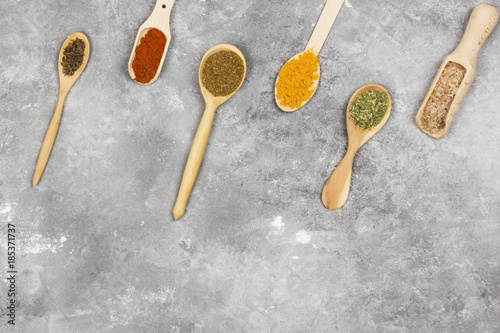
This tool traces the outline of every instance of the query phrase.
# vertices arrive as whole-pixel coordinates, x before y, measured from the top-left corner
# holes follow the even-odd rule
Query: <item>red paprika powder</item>
[[[150,82],[155,76],[161,61],[166,43],[167,40],[165,36],[160,30],[153,28],[148,31],[140,40],[139,44],[135,50],[135,55],[132,66],[135,76],[134,80],[141,83],[146,84]]]

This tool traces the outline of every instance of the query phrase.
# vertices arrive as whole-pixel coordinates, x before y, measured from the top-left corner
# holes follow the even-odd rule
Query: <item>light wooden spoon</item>
[[[342,207],[346,202],[350,188],[353,160],[355,155],[360,148],[364,144],[376,133],[382,128],[387,121],[389,117],[391,109],[391,99],[387,90],[382,86],[374,84],[370,84],[362,87],[353,94],[348,104],[346,115],[346,119],[348,138],[348,148],[345,156],[325,184],[322,194],[322,200],[325,207],[331,210],[336,210]],[[354,100],[362,93],[371,90],[376,90],[381,91],[387,94],[389,104],[388,109],[384,117],[380,123],[372,129],[367,131],[356,127],[350,116],[349,111]]]
[[[140,27],[138,31],[128,64],[128,70],[132,79],[136,78],[132,67],[133,59],[134,61],[136,48],[140,43],[141,38],[151,29],[155,28],[162,32],[166,38],[166,42],[163,54],[158,68],[155,75],[151,81],[146,84],[133,80],[139,84],[148,85],[156,81],[161,71],[171,39],[170,26],[170,14],[175,0],[158,0],[153,11],[149,17]]]
[[[310,50],[317,56],[322,48],[345,0],[327,0],[322,12],[308,43],[304,51],[296,55],[287,61],[288,62],[294,59],[298,59],[300,55]],[[280,109],[286,112],[293,112],[304,106],[313,96],[317,88],[319,81],[319,76],[318,80],[314,80],[312,88],[313,92],[311,96],[308,100],[302,102],[301,107],[293,109],[287,106],[281,104],[277,96],[277,92],[276,85],[279,80],[279,74],[278,74],[275,85],[275,99],[276,103]],[[320,76],[320,67],[318,62],[317,72]]]
[[[476,62],[480,50],[499,20],[499,14],[497,9],[487,4],[481,3],[474,8],[472,12],[467,26],[461,41],[456,49],[450,54],[445,57],[424,100],[421,105],[416,117],[416,124],[426,134],[436,139],[441,139],[445,137],[458,111],[477,72]],[[445,120],[445,127],[435,133],[428,130],[422,122],[422,118],[427,103],[440,79],[445,68],[449,62],[454,62],[463,66],[466,71],[465,75],[451,104]]]
[[[58,59],[58,67],[60,86],[59,99],[51,121],[46,133],[37,162],[32,183],[34,188],[38,184],[47,162],[57,133],[62,113],[64,103],[67,95],[70,89],[80,76],[87,64],[90,52],[89,42],[86,36],[80,32],[76,32],[69,36],[64,42],[61,48]],[[83,40],[85,44],[84,57],[81,65],[72,76],[65,76],[63,73],[63,68],[61,64],[64,50],[68,45],[71,42],[77,38]]]
[[[232,45],[226,44],[222,44],[214,47],[207,51],[200,63],[199,76],[199,82],[202,93],[206,103],[206,108],[194,139],[184,172],[173,213],[174,220],[177,220],[184,215],[185,208],[191,191],[197,176],[199,169],[202,160],[214,117],[217,107],[229,99],[241,86],[246,75],[246,61],[239,49]],[[205,88],[202,82],[202,69],[207,58],[213,54],[221,51],[232,51],[239,55],[243,61],[244,67],[244,72],[241,83],[235,91],[228,95],[216,97]]]

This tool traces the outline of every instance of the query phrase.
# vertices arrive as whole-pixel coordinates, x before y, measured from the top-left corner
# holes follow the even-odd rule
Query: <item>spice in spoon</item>
[[[288,61],[282,68],[279,73],[279,79],[275,86],[277,91],[276,94],[278,100],[282,106],[294,109],[301,107],[302,103],[310,99],[315,90],[313,83],[319,79],[319,75],[318,71],[319,65],[318,56],[311,50],[309,50],[299,55],[297,59],[294,58]]]
[[[77,37],[76,39],[72,41],[65,47],[63,51],[63,55],[61,63],[62,67],[62,71],[65,76],[72,76],[81,66],[83,62],[85,49],[85,42],[81,39]]]
[[[132,68],[135,75],[134,80],[140,83],[145,84],[149,83],[156,75],[158,69],[162,58],[167,40],[164,34],[159,29],[152,28],[141,38],[139,44],[135,50],[135,56],[132,64]]]
[[[204,61],[201,73],[201,80],[203,85],[210,93],[216,97],[229,95],[237,90],[243,80],[245,72],[245,67],[242,58],[236,53],[232,51],[222,50],[211,55]]]
[[[355,125],[355,126],[364,130],[369,130],[380,124],[386,113],[389,107],[388,96],[385,92],[374,90],[370,90],[362,93],[354,100],[349,110],[349,114]]]
[[[454,62],[448,62],[443,71],[430,97],[427,102],[422,114],[421,123],[426,130],[432,134],[436,134],[445,127],[447,115],[456,94],[465,76],[466,70],[462,65]]]

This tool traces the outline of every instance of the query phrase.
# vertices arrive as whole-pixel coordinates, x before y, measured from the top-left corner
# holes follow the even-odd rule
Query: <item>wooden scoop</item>
[[[202,93],[206,103],[206,108],[194,139],[184,172],[175,206],[173,210],[173,216],[176,221],[183,216],[188,199],[198,173],[208,139],[216,109],[219,106],[230,98],[240,87],[246,75],[246,62],[242,53],[235,46],[227,44],[222,44],[214,47],[207,51],[201,61],[199,72],[199,82]],[[202,82],[202,69],[207,58],[213,54],[221,51],[232,51],[239,55],[243,61],[244,67],[244,73],[240,84],[237,89],[228,95],[216,97],[205,88]]]
[[[136,82],[140,84],[148,85],[156,81],[161,71],[171,39],[170,26],[170,14],[175,0],[158,0],[153,11],[149,17],[140,27],[137,34],[133,49],[132,50],[128,65],[128,70],[132,79],[136,78],[132,67],[132,63],[135,57],[135,52],[136,48],[140,43],[141,38],[152,28],[156,28],[164,34],[166,38],[166,42],[163,54],[158,68],[156,74],[150,82],[146,83]]]
[[[307,45],[304,51],[287,60],[297,59],[301,54],[311,50],[317,56],[322,48],[344,2],[344,0],[327,0],[323,10]],[[300,107],[293,109],[287,106],[282,105],[277,96],[277,92],[276,85],[279,80],[279,74],[278,74],[275,85],[275,99],[276,103],[280,109],[286,112],[293,112],[304,106],[313,96],[317,88],[319,81],[319,76],[318,80],[314,80],[312,88],[313,92],[309,99],[305,101],[303,101]],[[320,67],[318,62],[317,72],[320,76]]]
[[[482,46],[498,22],[499,15],[497,9],[487,4],[479,4],[473,10],[463,37],[459,45],[452,53],[445,57],[429,90],[417,114],[416,119],[417,126],[425,133],[434,138],[439,139],[443,138],[447,133],[454,118],[477,72],[476,63],[478,54]],[[445,127],[436,133],[432,133],[427,130],[421,121],[426,105],[436,86],[442,74],[444,69],[449,62],[454,62],[463,66],[466,71],[464,78],[458,89],[446,116]]]
[[[362,87],[353,94],[348,104],[346,115],[347,130],[348,136],[348,148],[345,156],[325,184],[322,194],[322,200],[325,207],[331,210],[336,210],[342,207],[346,202],[350,188],[353,160],[355,155],[362,145],[366,143],[370,138],[382,128],[387,121],[389,117],[391,109],[391,99],[387,90],[382,86],[374,84],[370,84]],[[354,100],[362,93],[371,90],[377,90],[386,93],[388,97],[388,109],[382,121],[376,126],[369,130],[364,130],[356,127],[350,116],[349,111]]]
[[[32,183],[34,188],[38,184],[47,162],[57,133],[62,113],[64,102],[69,91],[84,70],[88,61],[90,50],[89,42],[86,36],[80,32],[76,32],[69,36],[64,42],[61,48],[58,59],[58,67],[60,86],[59,99],[51,121],[46,133],[39,155],[34,174]],[[64,50],[68,45],[71,42],[77,38],[82,39],[85,44],[84,57],[81,65],[72,76],[67,76],[63,74],[63,66],[61,65]]]

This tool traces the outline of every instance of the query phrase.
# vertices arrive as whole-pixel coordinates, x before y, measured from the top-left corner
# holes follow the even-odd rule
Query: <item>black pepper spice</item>
[[[244,77],[244,72],[245,70],[242,58],[236,53],[232,51],[218,51],[207,58],[203,65],[202,69],[201,78],[203,86],[212,94],[217,97],[220,96],[226,96],[236,91],[240,85]]]

